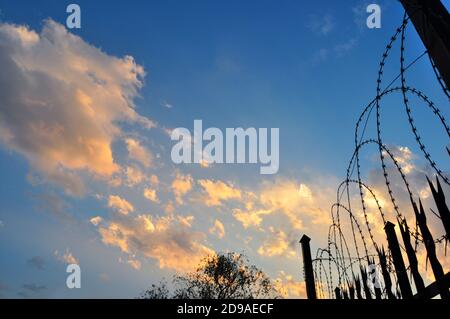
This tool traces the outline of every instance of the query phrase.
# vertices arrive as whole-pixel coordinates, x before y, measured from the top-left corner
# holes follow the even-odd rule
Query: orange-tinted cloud
[[[2,103],[0,107],[0,142],[8,148],[25,156],[33,168],[48,181],[62,186],[69,194],[81,196],[85,191],[82,181],[76,171],[87,171],[95,177],[109,178],[120,169],[115,160],[111,145],[122,133],[118,123],[124,121],[135,123],[147,128],[153,127],[155,123],[135,112],[133,101],[142,85],[142,79],[145,73],[142,67],[135,63],[132,57],[128,56],[121,58],[110,56],[67,31],[65,27],[51,20],[46,20],[42,32],[38,33],[23,26],[17,26],[4,23],[0,24],[0,66],[2,70],[0,74],[0,99]],[[136,159],[146,160],[145,156],[134,150],[133,154]]]
[[[285,298],[291,298],[293,299],[298,298],[302,298],[302,299],[306,298],[306,287],[303,281],[294,280],[296,279],[291,275],[286,274],[284,271],[280,271],[279,276],[275,280],[275,286],[279,293]]]
[[[290,246],[287,234],[281,230],[276,230],[272,227],[269,227],[270,234],[265,242],[260,246],[258,250],[258,254],[268,257],[279,256],[285,256],[290,257],[295,256],[295,253]]]
[[[179,205],[183,203],[183,196],[189,192],[192,189],[193,185],[193,178],[189,175],[187,175],[177,174],[176,177],[172,183],[171,186],[175,196],[176,201]]]
[[[222,239],[225,235],[225,229],[223,224],[220,220],[216,219],[214,222],[214,226],[209,229],[209,233],[212,234],[216,235],[219,239]]]
[[[193,270],[204,256],[212,253],[212,250],[202,243],[204,236],[202,233],[191,231],[190,226],[192,218],[170,216],[168,217],[155,217],[148,215],[142,215],[134,217],[128,216],[120,219],[111,221],[107,226],[98,229],[104,243],[109,245],[118,247],[121,251],[130,255],[134,259],[138,257],[151,258],[157,260],[160,268],[167,268],[179,271],[189,271]]]
[[[244,228],[255,227],[259,227],[261,224],[263,220],[263,216],[266,215],[270,214],[273,212],[270,210],[252,210],[248,211],[239,209],[234,209],[233,211],[233,215],[237,221],[238,220],[242,224]]]
[[[129,213],[134,211],[134,208],[132,204],[119,196],[115,195],[110,195],[108,199],[108,207],[109,207],[120,213],[124,215],[128,215]]]
[[[234,199],[241,199],[241,191],[233,186],[232,184],[228,183],[224,183],[223,181],[219,181],[209,180],[204,179],[197,182],[202,187],[205,194],[201,198],[204,203],[208,206],[221,206],[223,201]]]
[[[144,194],[143,192],[144,197],[153,202],[158,203],[159,203],[159,200],[157,195],[156,190],[149,187],[145,189],[144,190]]]
[[[153,156],[150,151],[146,148],[137,140],[131,138],[127,138],[125,141],[129,155],[130,158],[142,164],[143,166],[148,167],[152,164],[153,158]]]

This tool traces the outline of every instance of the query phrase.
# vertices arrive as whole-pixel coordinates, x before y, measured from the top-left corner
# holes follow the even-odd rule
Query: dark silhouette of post
[[[367,275],[367,273],[365,269],[361,265],[361,272],[362,280],[365,296],[366,299],[372,299],[372,296],[370,288],[369,288],[367,280],[368,280]]]
[[[341,298],[342,300],[341,291],[339,287],[336,287],[335,290],[335,295],[336,299],[340,300]]]
[[[355,298],[355,289],[353,285],[349,285],[349,295],[350,299],[354,300]]]
[[[445,199],[445,195],[440,183],[438,176],[437,179],[437,189],[436,189],[431,181],[427,178],[428,182],[434,198],[438,212],[446,232],[446,236],[447,240],[450,240],[450,212]]]
[[[409,229],[406,220],[401,221],[399,218],[398,221],[405,248],[408,258],[411,272],[413,276],[415,284],[417,291],[421,296],[425,296],[425,285],[423,280],[419,272],[418,267],[418,262],[416,254],[411,243]]]
[[[389,271],[387,265],[387,259],[384,248],[382,247],[381,249],[377,248],[377,252],[379,257],[381,269],[382,269],[382,273],[385,287],[388,298],[389,299],[396,299],[393,293],[392,292],[392,282]]]
[[[433,273],[435,277],[441,298],[448,300],[450,299],[450,293],[448,288],[445,282],[445,277],[443,269],[437,257],[436,252],[436,247],[431,233],[427,225],[426,217],[421,200],[419,198],[420,212],[417,206],[413,201],[413,206],[416,217],[423,239],[427,252],[428,258],[430,262],[432,269]]]
[[[412,292],[402,255],[395,231],[395,225],[388,221],[385,225],[385,230],[387,237],[388,247],[391,252],[392,257],[397,276],[398,282],[400,287],[401,293],[404,299],[412,299]]]
[[[310,241],[311,239],[304,234],[300,240],[302,250],[304,269],[304,277],[306,286],[307,298],[310,299],[317,299],[315,286],[315,282],[311,256]]]
[[[400,0],[412,22],[431,58],[434,62],[439,72],[447,87],[450,88],[450,15],[440,0]]]
[[[345,299],[349,299],[349,296],[347,290],[344,288],[342,292],[343,296],[344,301]]]
[[[356,277],[354,283],[355,281],[355,286],[356,292],[358,299],[363,299],[361,289],[361,285],[359,277]]]

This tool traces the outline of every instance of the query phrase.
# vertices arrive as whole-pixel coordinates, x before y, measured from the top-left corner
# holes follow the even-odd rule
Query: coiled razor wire
[[[337,202],[332,205],[330,213],[332,222],[329,228],[327,240],[327,249],[318,248],[314,261],[313,271],[317,279],[316,286],[319,292],[319,298],[325,298],[325,291],[332,299],[335,285],[333,278],[333,273],[337,273],[338,278],[337,287],[344,291],[354,286],[352,279],[360,278],[354,268],[363,269],[364,265],[373,264],[377,255],[370,254],[369,246],[376,251],[379,246],[376,242],[370,222],[366,204],[365,195],[370,195],[375,202],[381,220],[384,226],[388,220],[374,191],[362,180],[360,154],[361,149],[371,144],[375,144],[378,148],[382,172],[387,192],[395,214],[399,221],[406,220],[400,209],[392,188],[390,177],[386,163],[386,157],[390,159],[401,178],[411,203],[414,203],[414,196],[404,170],[399,162],[387,145],[383,143],[381,114],[382,100],[385,96],[395,93],[401,93],[410,128],[423,155],[433,170],[446,184],[450,185],[449,177],[440,169],[425,145],[415,122],[409,101],[409,96],[414,96],[423,102],[438,120],[450,138],[450,129],[442,112],[428,96],[418,89],[407,85],[406,72],[427,54],[432,68],[443,92],[450,102],[450,93],[427,50],[405,66],[405,58],[406,30],[409,20],[405,12],[402,24],[397,29],[389,41],[380,60],[376,86],[376,96],[364,109],[356,124],[354,136],[355,149],[346,171],[346,178],[339,186],[337,190]],[[394,44],[400,37],[400,73],[382,90],[384,70],[393,48]],[[351,185],[356,185],[359,190],[360,203],[365,226],[365,230],[358,220],[358,214],[353,211],[351,204]],[[357,257],[352,256],[348,242],[342,228],[340,210],[348,214],[354,248]],[[374,109],[376,114],[376,138],[364,138],[369,120]],[[398,282],[392,262],[392,257],[388,249],[386,255],[387,269],[394,279],[392,288],[398,290]],[[416,252],[419,245],[423,245],[423,240],[416,222],[415,229],[407,229],[415,241]],[[444,234],[441,238],[435,239],[435,243],[442,243],[446,238]],[[394,83],[400,79],[401,86],[393,87]],[[345,204],[341,202],[346,193]],[[352,177],[356,168],[356,179]],[[387,296],[386,289],[382,293]],[[360,243],[364,248],[361,252]]]

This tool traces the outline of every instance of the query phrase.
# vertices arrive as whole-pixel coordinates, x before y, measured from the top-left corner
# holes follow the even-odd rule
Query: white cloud
[[[209,229],[209,233],[212,234],[216,235],[217,237],[221,239],[222,238],[225,236],[225,229],[223,224],[220,220],[216,219],[213,226]]]
[[[119,196],[115,195],[110,195],[108,199],[108,207],[109,207],[122,214],[123,215],[128,215],[129,213],[134,211],[134,208],[132,204]]]
[[[133,261],[139,256],[147,258],[152,258],[158,261],[160,268],[167,268],[182,271],[193,270],[198,264],[203,257],[212,253],[212,250],[202,243],[205,234],[192,231],[191,228],[192,217],[171,216],[155,217],[148,215],[141,215],[136,217],[124,216],[118,219],[110,221],[108,225],[99,229],[102,240],[105,244],[118,247],[123,252],[128,254]]]
[[[136,167],[131,166],[127,166],[126,171],[126,182],[127,186],[132,187],[137,185],[143,182],[146,178],[144,174],[141,170]]]
[[[282,296],[286,298],[306,298],[306,287],[304,282],[296,280],[292,275],[287,274],[283,271],[280,271],[278,276],[275,280],[275,285],[277,289]]]
[[[135,110],[133,100],[137,97],[145,72],[130,56],[119,58],[107,54],[87,43],[79,37],[67,32],[65,27],[51,20],[46,20],[42,31],[38,33],[26,27],[2,23],[0,25],[0,125],[0,143],[26,157],[32,167],[48,181],[62,186],[69,194],[81,196],[85,190],[78,171],[82,170],[91,173],[95,177],[109,177],[120,169],[115,160],[111,145],[123,133],[118,123],[123,122],[137,123],[147,128],[155,126],[152,121],[139,115]]]
[[[334,30],[335,26],[335,22],[333,17],[329,14],[324,14],[326,15],[310,15],[309,20],[307,26],[310,30],[316,34],[324,36],[328,35],[328,34]]]
[[[172,190],[174,193],[177,204],[183,204],[183,199],[184,195],[188,193],[192,189],[193,185],[193,178],[189,175],[187,175],[177,174],[171,185]]]
[[[144,197],[153,202],[158,203],[159,203],[159,200],[157,195],[156,190],[149,187],[145,189],[144,190],[144,194],[143,192]]]
[[[222,181],[217,181],[204,179],[197,182],[203,189],[205,193],[201,200],[208,206],[221,206],[224,201],[235,199],[240,199],[242,194],[240,190],[236,188],[230,183],[225,183]]]
[[[271,227],[269,229],[270,233],[269,238],[259,247],[258,252],[260,255],[269,257],[278,256],[286,256],[290,257],[295,256],[295,250],[294,252],[290,245],[290,242],[286,233],[281,230],[276,230]]]
[[[153,160],[153,156],[150,151],[141,144],[142,143],[132,138],[128,138],[125,140],[129,156],[130,158],[140,163],[146,167],[152,166],[151,165]]]
[[[67,247],[65,251],[62,255],[61,255],[57,249],[54,253],[54,254],[56,258],[60,261],[64,263],[71,264],[79,264],[79,262],[77,258],[73,256],[73,255]]]
[[[246,211],[239,209],[234,209],[233,211],[233,215],[235,219],[242,223],[242,224],[244,228],[255,227],[259,227],[261,224],[263,220],[263,216],[271,214],[273,212],[270,210],[254,210]]]
[[[103,218],[99,216],[94,216],[96,217],[93,217],[90,219],[90,223],[94,225],[94,226],[98,226],[103,220]]]

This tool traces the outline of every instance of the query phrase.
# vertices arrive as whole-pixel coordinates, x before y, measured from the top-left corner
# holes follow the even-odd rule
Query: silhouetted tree
[[[163,281],[158,284],[160,285],[152,284],[150,288],[145,291],[140,297],[140,298],[145,299],[169,299],[169,290],[166,282]]]
[[[141,298],[148,299],[165,299],[169,298],[180,299],[245,299],[268,298],[281,298],[268,276],[254,265],[250,265],[248,260],[244,255],[236,253],[224,253],[207,256],[201,263],[197,270],[183,275],[176,275],[173,279],[173,294],[170,294],[166,283],[162,282],[158,285],[153,285],[141,295]]]

